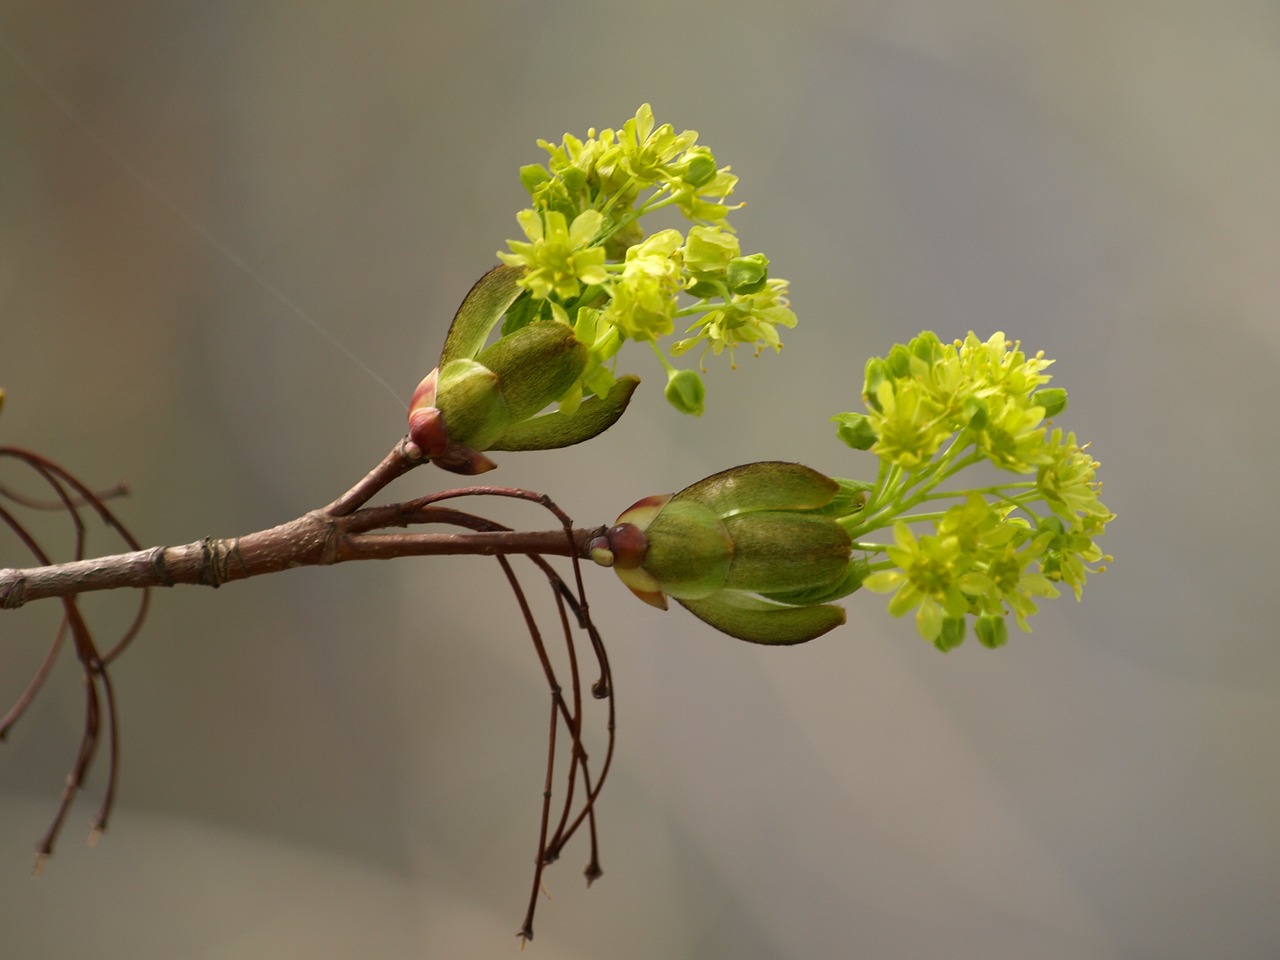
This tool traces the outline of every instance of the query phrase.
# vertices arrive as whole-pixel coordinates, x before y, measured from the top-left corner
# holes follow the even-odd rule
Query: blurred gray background
[[[0,17],[0,382],[8,391],[2,442],[36,447],[95,483],[131,482],[121,514],[148,545],[247,532],[324,504],[376,462],[403,432],[403,401],[431,365],[455,305],[516,227],[519,165],[543,158],[533,140],[622,123],[646,99],[660,120],[695,130],[741,177],[739,235],[791,280],[800,323],[781,354],[711,372],[707,415],[683,420],[660,400],[661,373],[643,349],[631,361],[648,382],[620,427],[578,450],[505,457],[493,480],[549,492],[582,524],[606,522],[641,495],[671,491],[732,464],[776,457],[855,477],[872,467],[836,442],[827,416],[856,407],[864,358],[929,327],[946,338],[1002,330],[1049,354],[1073,401],[1062,423],[1092,441],[1116,521],[1103,544],[1117,560],[1076,602],[1056,601],[1004,650],[936,653],[870,595],[850,598],[848,627],[802,648],[757,649],[638,603],[605,571],[587,571],[613,659],[620,712],[616,767],[600,804],[603,880],[584,891],[582,840],[549,872],[532,957],[1257,958],[1280,950],[1280,662],[1274,595],[1280,275],[1280,7],[1271,2],[648,2],[78,2],[2,0]],[[295,572],[211,591],[186,587],[158,595],[151,623],[114,672],[124,735],[119,813],[96,851],[82,844],[103,782],[101,761],[44,876],[30,879],[31,849],[52,813],[79,729],[83,693],[68,657],[0,754],[0,953],[25,958],[509,957],[531,880],[548,694],[495,563],[423,559]],[[2,616],[0,699],[16,697],[58,612],[48,604]],[[189,216],[394,387],[393,395],[201,236]],[[393,490],[409,497],[452,479],[421,470]],[[104,624],[123,615],[118,597],[85,602]],[[497,511],[526,527],[547,525],[536,512]]]

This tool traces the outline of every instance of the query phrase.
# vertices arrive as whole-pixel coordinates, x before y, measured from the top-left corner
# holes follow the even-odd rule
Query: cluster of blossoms
[[[696,370],[677,370],[657,344],[683,326],[686,336],[666,347],[671,357],[701,346],[703,357],[746,345],[756,352],[781,346],[777,327],[793,327],[797,319],[789,307],[786,280],[768,277],[768,259],[762,252],[744,256],[727,217],[737,206],[725,202],[738,180],[691,131],[676,133],[670,124],[656,125],[648,103],[619,129],[590,130],[585,140],[566,134],[560,144],[538,141],[550,156],[546,164],[524,166],[519,173],[533,205],[516,216],[526,239],[508,241],[509,251],[497,254],[506,265],[520,269],[522,294],[507,310],[502,331],[509,334],[536,320],[557,320],[570,326],[589,354],[582,376],[558,402],[570,414],[585,396],[605,397],[616,384],[615,356],[626,340],[650,342],[667,372],[667,399],[681,411],[698,415],[703,408],[703,387]],[[668,228],[646,236],[640,225],[641,217],[671,207],[693,224],[686,233]]]
[[[844,621],[835,601],[861,588],[890,594],[889,611],[900,616],[915,610],[918,633],[945,651],[962,643],[971,619],[980,642],[993,647],[1006,643],[1008,614],[1025,630],[1040,598],[1057,596],[1064,582],[1079,597],[1087,577],[1108,560],[1095,542],[1113,516],[1098,498],[1097,463],[1076,438],[1047,422],[1067,407],[1066,391],[1051,386],[1044,353],[1029,356],[1002,335],[944,343],[929,331],[867,362],[862,393],[867,412],[835,415],[840,440],[880,458],[875,482],[830,479],[797,464],[761,463],[734,468],[670,495],[646,498],[624,513],[590,551],[641,598],[664,609],[669,597],[726,633],[759,643],[801,643]],[[437,367],[419,383],[409,407],[409,436],[421,453],[443,468],[470,476],[495,466],[484,451],[549,450],[583,442],[611,427],[625,411],[639,380],[616,370],[616,355],[626,340],[649,342],[668,374],[666,397],[677,409],[696,415],[703,410],[704,388],[697,369],[676,369],[670,360],[700,346],[705,355],[780,348],[778,328],[795,326],[784,279],[770,278],[765,254],[744,255],[727,220],[736,179],[691,132],[656,125],[648,104],[620,127],[540,144],[550,159],[519,171],[533,205],[517,215],[524,235],[468,293],[451,324]],[[982,463],[1014,478],[965,489],[949,483],[960,471]],[[646,236],[639,220],[660,209],[676,210],[691,223],[686,232],[666,227]],[[891,528],[891,543],[873,536]]]
[[[757,463],[724,471],[673,496],[645,498],[630,509],[593,549],[593,558],[616,568],[621,579],[643,600],[665,608],[668,595],[726,633],[758,643],[802,643],[843,622],[843,611],[830,603],[863,588],[892,595],[888,610],[897,617],[915,609],[918,632],[945,652],[962,643],[971,617],[980,643],[992,648],[1006,643],[1008,613],[1025,631],[1040,598],[1057,596],[1063,582],[1079,597],[1086,579],[1107,558],[1094,542],[1113,516],[1098,498],[1097,464],[1073,435],[1045,425],[1046,418],[1066,408],[1066,391],[1046,386],[1050,362],[1041,354],[1029,357],[1001,334],[944,344],[930,331],[868,362],[863,392],[868,412],[833,416],[845,444],[880,456],[876,481],[833,480],[797,464]],[[962,470],[985,462],[1017,478],[962,490],[947,483]],[[874,542],[873,531],[892,527],[893,543]]]
[[[1058,583],[1067,583],[1079,599],[1086,577],[1108,559],[1095,542],[1113,515],[1098,498],[1097,463],[1073,434],[1046,425],[1046,419],[1066,409],[1066,391],[1046,386],[1049,361],[1040,353],[1029,357],[999,332],[984,342],[971,332],[964,340],[944,345],[929,331],[867,363],[863,392],[867,412],[833,416],[841,439],[856,449],[867,449],[881,457],[879,476],[860,509],[840,519],[869,564],[862,587],[892,594],[888,609],[896,616],[915,610],[919,633],[945,651],[962,642],[970,615],[980,642],[993,647],[1005,643],[1007,612],[1026,630],[1039,598],[1059,595]],[[1024,478],[963,490],[943,488],[945,483],[966,467],[983,462]],[[866,539],[874,530],[892,526],[894,544],[879,544]]]
[[[643,600],[665,608],[668,595],[724,632],[756,643],[802,643],[843,622],[843,611],[830,603],[863,588],[892,595],[888,610],[897,617],[915,609],[918,632],[944,652],[962,643],[971,617],[980,643],[992,648],[1006,643],[1009,612],[1024,631],[1041,598],[1058,596],[1063,582],[1079,597],[1087,577],[1108,560],[1095,542],[1113,516],[1098,497],[1097,463],[1073,435],[1044,422],[1066,408],[1066,391],[1047,386],[1049,361],[1041,354],[1029,357],[999,332],[984,342],[972,334],[947,346],[927,332],[867,363],[863,392],[867,412],[835,415],[839,436],[848,446],[877,454],[881,462],[875,482],[829,479],[797,464],[759,463],[727,470],[671,496],[646,498],[631,508],[593,549],[593,558],[616,568],[621,579]],[[947,482],[966,468],[986,462],[1018,478],[960,490]],[[892,527],[893,543],[874,542],[873,531]]]

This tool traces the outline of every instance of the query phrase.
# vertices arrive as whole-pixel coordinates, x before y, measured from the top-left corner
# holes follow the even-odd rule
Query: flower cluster
[[[1050,361],[1041,353],[1029,356],[1000,332],[983,341],[973,334],[947,345],[928,331],[866,364],[863,392],[867,412],[836,414],[839,438],[849,446],[876,454],[881,462],[875,482],[828,478],[798,464],[758,463],[723,471],[671,496],[649,497],[630,508],[592,548],[592,558],[611,566],[640,599],[665,609],[668,596],[725,633],[757,643],[803,643],[842,622],[843,614],[832,603],[862,588],[891,595],[887,609],[896,617],[914,611],[918,633],[945,652],[962,643],[971,623],[981,644],[995,648],[1007,642],[1008,615],[1026,632],[1041,600],[1059,596],[1064,583],[1080,598],[1086,579],[1110,560],[1095,543],[1114,516],[1098,497],[1097,462],[1075,436],[1047,423],[1067,407],[1066,390],[1048,386]],[[948,482],[968,467],[986,465],[1013,478],[964,488]],[[711,239],[688,262],[702,263],[715,257]],[[889,543],[875,539],[876,530],[892,530]]]
[[[1066,409],[1066,391],[1045,386],[1051,377],[1043,371],[1053,362],[1040,353],[1030,357],[1000,332],[984,341],[973,334],[948,346],[928,331],[866,364],[863,396],[868,412],[835,415],[839,437],[855,449],[868,449],[882,460],[878,478],[863,504],[841,518],[872,572],[860,583],[875,592],[892,593],[888,609],[896,616],[915,610],[918,633],[945,651],[961,643],[971,616],[980,642],[995,647],[1006,641],[1005,618],[1009,612],[1024,631],[1039,599],[1059,595],[1058,583],[1067,583],[1079,599],[1086,578],[1107,559],[1095,542],[1113,516],[1098,497],[1097,463],[1072,434],[1047,427],[1046,420]],[[963,469],[984,461],[1023,478],[969,489],[953,489],[943,485]],[[893,544],[873,542],[871,532],[892,527]]]
[[[667,398],[684,413],[701,413],[703,391],[696,371],[677,370],[656,344],[683,325],[687,336],[668,348],[675,357],[701,344],[703,357],[745,345],[757,352],[782,345],[776,328],[795,326],[784,280],[768,277],[768,258],[760,253],[744,255],[726,217],[737,207],[726,202],[738,180],[690,130],[677,134],[671,124],[656,125],[648,103],[618,129],[590,130],[584,140],[567,133],[560,143],[538,142],[549,155],[547,163],[522,167],[520,176],[533,204],[516,218],[526,239],[508,241],[509,250],[497,254],[506,265],[523,270],[519,283],[525,293],[507,310],[503,334],[538,320],[558,320],[569,325],[591,354],[581,377],[563,399],[562,406],[572,412],[587,394],[603,398],[615,383],[614,357],[626,340],[651,342],[669,377]],[[677,211],[692,224],[686,233],[668,227],[648,237],[638,222],[648,214],[668,207]]]

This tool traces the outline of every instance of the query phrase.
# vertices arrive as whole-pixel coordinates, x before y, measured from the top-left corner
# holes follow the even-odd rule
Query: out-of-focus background
[[[632,501],[748,460],[781,458],[856,477],[870,462],[836,443],[827,416],[856,407],[864,358],[929,327],[946,338],[1002,330],[1049,354],[1073,402],[1061,422],[1092,442],[1116,522],[1103,543],[1117,559],[1077,603],[1057,600],[1003,651],[934,652],[870,595],[850,598],[848,627],[802,648],[758,649],[637,603],[606,571],[587,571],[614,662],[619,711],[616,767],[600,803],[603,880],[583,890],[581,841],[549,873],[532,948],[538,958],[641,957],[1258,958],[1280,949],[1280,665],[1274,581],[1280,276],[1280,9],[1270,2],[648,2],[81,2],[2,0],[0,21],[0,382],[8,391],[2,442],[36,447],[96,483],[131,482],[121,514],[148,545],[256,530],[327,502],[378,460],[403,431],[403,401],[433,362],[454,306],[516,228],[518,165],[542,159],[534,139],[620,124],[647,100],[660,121],[694,129],[741,177],[739,235],[791,281],[800,322],[781,355],[712,368],[707,415],[684,420],[661,402],[661,372],[643,349],[630,362],[647,380],[628,417],[599,441],[564,453],[505,456],[494,479],[551,493],[582,524],[607,522]],[[44,876],[30,879],[31,849],[53,811],[79,730],[83,696],[68,657],[0,753],[0,945],[21,958],[500,957],[514,950],[536,843],[547,695],[536,660],[492,561],[423,559],[291,573],[211,591],[186,587],[158,595],[150,624],[115,672],[124,759],[117,818],[95,851],[82,843],[103,782],[101,761]],[[48,603],[2,616],[0,700],[17,696],[58,613]],[[232,262],[241,259],[394,388],[392,393]],[[407,496],[450,479],[421,470],[395,489]],[[122,615],[118,599],[94,598],[86,609],[107,621]],[[532,528],[546,525],[533,511],[504,514]]]

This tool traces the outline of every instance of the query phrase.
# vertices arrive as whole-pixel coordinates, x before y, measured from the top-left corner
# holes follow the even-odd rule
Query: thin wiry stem
[[[60,651],[62,642],[68,630],[67,620],[64,615],[39,667],[10,709],[0,720],[0,743],[5,740],[10,729],[23,714],[43,685]]]
[[[539,849],[529,907],[518,935],[524,942],[532,938],[534,916],[545,867],[558,859],[560,852],[585,819],[590,825],[590,856],[584,872],[589,884],[601,875],[594,807],[614,753],[615,710],[612,679],[603,642],[591,618],[576,552],[570,557],[575,569],[576,595],[542,555],[528,557],[548,578],[557,605],[569,663],[572,706],[568,703],[525,593],[509,560],[501,554],[497,557],[517,601],[550,689],[556,723],[563,722],[570,736],[570,766],[566,779],[564,806],[554,833],[550,835],[550,791],[554,788],[555,744],[548,751],[547,785],[539,831]],[[594,699],[608,699],[607,750],[599,781],[592,784],[588,752],[583,741],[583,703],[581,677],[569,614],[571,610],[579,628],[587,633],[600,668],[599,678],[591,685]],[[447,491],[421,498],[414,505],[438,511],[431,519],[477,530],[496,531],[508,529],[497,522],[463,512],[425,507],[427,503],[467,496],[496,496],[531,501],[553,512],[563,523],[566,538],[576,538],[571,519],[544,495],[517,489],[486,486]],[[580,769],[585,796],[575,818],[570,822],[576,796],[577,775]]]
[[[64,509],[64,504],[60,501],[37,499],[13,490],[0,483],[0,496],[29,509],[49,511],[58,511]],[[130,491],[128,485],[122,481],[109,488],[94,491],[94,495],[100,502],[128,496]],[[76,501],[78,506],[88,505],[89,501],[82,499]]]
[[[515,597],[550,686],[551,708],[546,771],[540,820],[538,848],[530,898],[524,920],[518,934],[523,944],[533,938],[533,919],[537,904],[537,898],[542,886],[542,874],[546,864],[544,855],[548,831],[554,775],[556,738],[559,721],[559,714],[563,707],[562,692],[548,657],[535,619],[522,588],[507,557],[499,557],[498,561]]]
[[[0,505],[0,519],[44,567],[0,571],[0,605],[14,607],[42,597],[57,597],[63,605],[63,619],[38,670],[0,723],[0,739],[19,718],[40,689],[67,634],[80,662],[85,691],[84,723],[78,747],[52,823],[37,848],[37,870],[47,859],[104,738],[110,755],[107,785],[89,837],[94,843],[109,821],[119,778],[119,731],[115,695],[107,667],[136,637],[149,608],[149,586],[200,583],[212,585],[304,565],[431,554],[484,554],[496,556],[515,598],[552,695],[547,760],[533,889],[520,935],[524,942],[532,938],[534,914],[545,871],[584,822],[589,825],[590,855],[585,871],[588,884],[600,875],[595,805],[614,756],[616,708],[609,662],[600,633],[592,621],[581,569],[581,557],[604,528],[575,529],[569,516],[547,496],[518,488],[478,485],[442,491],[393,505],[366,506],[382,488],[424,461],[404,439],[360,482],[327,506],[279,526],[231,540],[206,540],[180,547],[143,550],[97,494],[52,461],[27,451],[0,447],[0,455],[20,461],[50,486],[55,498],[48,502],[0,488],[0,499],[34,508],[60,507],[72,525],[74,561],[54,565],[40,543],[12,513]],[[138,611],[122,635],[102,654],[77,601],[82,592],[125,587],[142,587]],[[565,646],[569,683],[567,697],[533,611],[509,557],[525,555],[548,580]],[[590,688],[594,699],[607,701],[607,748],[598,779],[593,779],[584,734],[585,709],[575,627],[587,634],[599,673]],[[529,502],[552,513],[561,529],[527,534],[443,502],[476,497],[498,497]],[[89,511],[133,549],[133,553],[86,560],[88,533],[84,511]],[[552,816],[561,723],[569,736],[563,803],[554,821]],[[467,533],[387,533],[387,528],[416,526],[435,523],[462,528]],[[573,569],[572,587],[548,561],[551,555],[568,556]]]
[[[108,737],[108,781],[99,810],[94,819],[91,840],[96,838],[105,828],[113,806],[119,774],[119,731],[113,691],[106,664],[121,652],[138,632],[149,607],[149,592],[144,590],[133,620],[105,657],[101,654],[74,595],[61,598],[65,614],[44,659],[0,725],[0,738],[6,733],[26,709],[43,684],[60,649],[63,637],[69,632],[82,672],[86,701],[83,729],[77,751],[52,823],[37,847],[37,871],[50,854],[74,799],[83,784],[96,753],[104,719]],[[14,459],[28,467],[52,489],[55,501],[45,501],[16,494],[6,488],[3,495],[12,502],[38,509],[49,509],[58,504],[72,525],[76,561],[85,559],[88,531],[80,510],[88,508],[129,546],[138,550],[138,542],[103,502],[103,497],[53,461],[31,451],[8,447],[0,449],[0,457]],[[1,507],[0,517],[39,562],[49,563],[49,555],[19,520]]]

